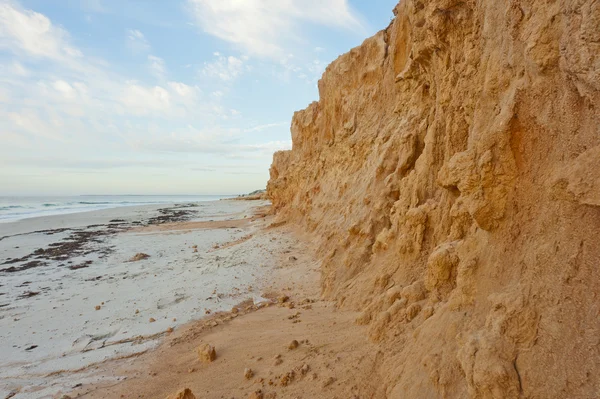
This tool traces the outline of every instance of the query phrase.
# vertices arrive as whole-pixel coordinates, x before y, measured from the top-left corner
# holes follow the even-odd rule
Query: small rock
[[[199,356],[200,361],[207,363],[213,362],[216,358],[216,351],[214,347],[208,344],[203,344],[197,348],[198,358]]]
[[[130,259],[129,262],[134,262],[144,260],[150,257],[148,254],[142,253],[138,253]]]
[[[322,387],[325,388],[333,384],[336,380],[335,378],[331,377],[329,377],[325,382],[324,380]]]
[[[101,309],[101,306],[100,305],[96,305],[95,308],[96,312],[97,311]]]
[[[306,375],[309,372],[310,368],[308,364],[304,364],[301,368],[300,371],[302,375]]]
[[[299,345],[298,341],[297,340],[293,340],[288,346],[289,351],[290,350],[292,350],[296,349]]]
[[[281,295],[283,296],[278,297],[278,302],[280,303],[284,303],[288,301],[289,300],[289,296],[285,295]]]
[[[245,368],[244,373],[244,375],[245,379],[249,380],[250,379],[254,376],[254,374],[253,370],[249,368]]]
[[[239,310],[237,307],[233,307],[231,311],[231,313],[236,314],[240,311]]]
[[[298,258],[294,256],[290,256],[289,259],[291,261],[296,261]]]
[[[185,388],[172,395],[168,396],[167,399],[196,399],[195,395],[192,392],[189,388]]]
[[[154,318],[149,318],[149,322],[152,323],[156,321]]]
[[[175,330],[171,327],[170,327],[166,330],[167,333],[171,333]]]
[[[139,309],[136,309],[135,314],[139,314],[140,313]]]
[[[287,373],[286,373],[280,377],[280,383],[282,386],[286,386],[288,385],[294,380],[295,376],[295,372],[293,370]]]

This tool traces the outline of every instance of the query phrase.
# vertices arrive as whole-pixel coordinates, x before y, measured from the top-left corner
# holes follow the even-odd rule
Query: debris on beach
[[[33,297],[39,295],[40,293],[38,290],[37,292],[31,291],[27,291],[25,292],[19,296],[18,295],[18,299],[23,299]]]
[[[294,340],[288,345],[288,349],[290,350],[294,350],[294,349],[298,348],[299,344],[300,343],[296,340]]]
[[[149,321],[151,323],[153,323],[157,321],[153,318],[150,318]]]
[[[172,395],[169,396],[165,399],[196,399],[196,397],[189,388],[185,388]]]
[[[86,261],[77,265],[75,265],[69,266],[69,269],[72,270],[76,270],[89,267],[93,262],[91,260],[87,260],[89,261]]]
[[[304,364],[301,368],[300,371],[302,375],[306,375],[309,372],[310,368],[308,364]]]
[[[264,397],[262,390],[258,390],[254,392],[249,396],[249,399],[263,399]]]
[[[101,310],[101,306],[100,305],[96,305],[95,308],[96,312],[97,311]]]
[[[131,258],[128,262],[135,262],[139,261],[144,260],[150,257],[150,255],[143,253],[137,253],[136,255]]]
[[[216,358],[216,352],[215,347],[209,344],[203,344],[197,348],[197,352],[198,354],[199,360],[205,363],[209,363],[213,362]]]
[[[254,373],[252,369],[250,368],[245,368],[244,373],[244,378],[248,380],[252,378],[254,375]]]

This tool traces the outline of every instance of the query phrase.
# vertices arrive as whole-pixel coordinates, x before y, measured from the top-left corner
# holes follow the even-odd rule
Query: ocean
[[[179,196],[167,195],[129,195],[119,196],[115,195],[99,196],[66,196],[62,197],[44,196],[34,197],[0,196],[0,223],[20,220],[35,217],[82,212],[127,206],[133,206],[159,204],[188,203],[208,201],[214,201],[222,199],[236,197],[229,195],[183,195]]]

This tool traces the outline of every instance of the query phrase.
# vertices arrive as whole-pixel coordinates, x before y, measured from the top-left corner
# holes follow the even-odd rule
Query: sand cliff
[[[342,307],[364,311],[356,322],[369,325],[369,337],[380,344],[385,355],[378,372],[386,378],[380,394],[388,397],[501,398],[588,398],[600,396],[600,128],[600,2],[593,0],[467,1],[449,0],[404,0],[397,6],[390,26],[329,65],[319,84],[320,100],[294,115],[292,127],[293,150],[275,153],[268,190],[279,220],[300,224],[321,241],[323,294]]]

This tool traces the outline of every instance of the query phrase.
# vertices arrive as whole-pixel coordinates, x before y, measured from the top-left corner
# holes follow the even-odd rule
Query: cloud
[[[27,54],[39,58],[48,58],[61,61],[68,61],[82,56],[81,51],[70,44],[68,33],[60,27],[54,26],[48,18],[42,14],[29,10],[24,10],[11,2],[0,3],[0,48],[19,54]]]
[[[153,75],[159,79],[164,79],[166,75],[166,66],[165,61],[161,58],[153,55],[149,55],[148,60],[150,64],[150,70]]]
[[[189,8],[194,19],[205,32],[235,45],[245,53],[265,57],[279,58],[285,55],[289,41],[300,41],[300,24],[309,23],[350,30],[364,30],[363,26],[355,12],[350,7],[347,0],[243,0],[188,0]]]
[[[136,29],[129,29],[127,32],[127,42],[130,49],[135,53],[141,53],[150,50],[151,46],[142,32]]]
[[[140,62],[139,68],[130,68],[130,64],[114,65],[118,57],[108,62],[94,57],[94,47],[86,47],[87,36],[79,36],[76,47],[68,31],[44,15],[24,8],[15,1],[0,0],[0,96],[0,163],[4,165],[0,174],[5,190],[27,190],[33,192],[45,189],[31,181],[8,180],[16,173],[34,173],[43,170],[106,170],[106,188],[112,187],[113,182],[126,185],[127,167],[136,181],[150,178],[142,170],[154,167],[167,169],[172,172],[192,167],[214,169],[209,163],[254,164],[238,170],[244,172],[259,166],[265,175],[273,151],[291,147],[290,141],[270,141],[255,133],[285,125],[277,123],[263,123],[254,116],[250,121],[238,111],[228,102],[227,93],[233,90],[233,84],[259,64],[248,56],[222,53],[214,53],[195,75],[190,71],[175,78],[178,70],[174,62],[169,72],[165,61],[153,51],[144,33],[136,29],[127,30],[121,40],[132,41],[143,54],[135,60]],[[48,183],[48,190],[78,190],[77,183],[66,179],[63,186]],[[221,166],[215,174],[215,187],[222,183]],[[156,79],[146,75],[149,69]],[[193,173],[184,177],[193,180]],[[157,186],[151,183],[149,190]]]
[[[165,112],[170,109],[171,101],[171,95],[167,90],[159,86],[149,87],[143,86],[133,82],[130,82],[125,88],[123,94],[120,99],[122,104],[127,107],[129,111],[135,115],[145,115],[152,112]]]
[[[215,60],[211,62],[205,62],[200,72],[203,77],[216,78],[226,82],[230,82],[238,78],[246,69],[244,64],[248,59],[248,57],[243,57],[225,56],[217,52],[218,53],[214,53]]]
[[[245,132],[258,132],[272,128],[276,127],[280,127],[287,126],[289,122],[280,122],[278,123],[274,123],[259,125],[246,129]]]

